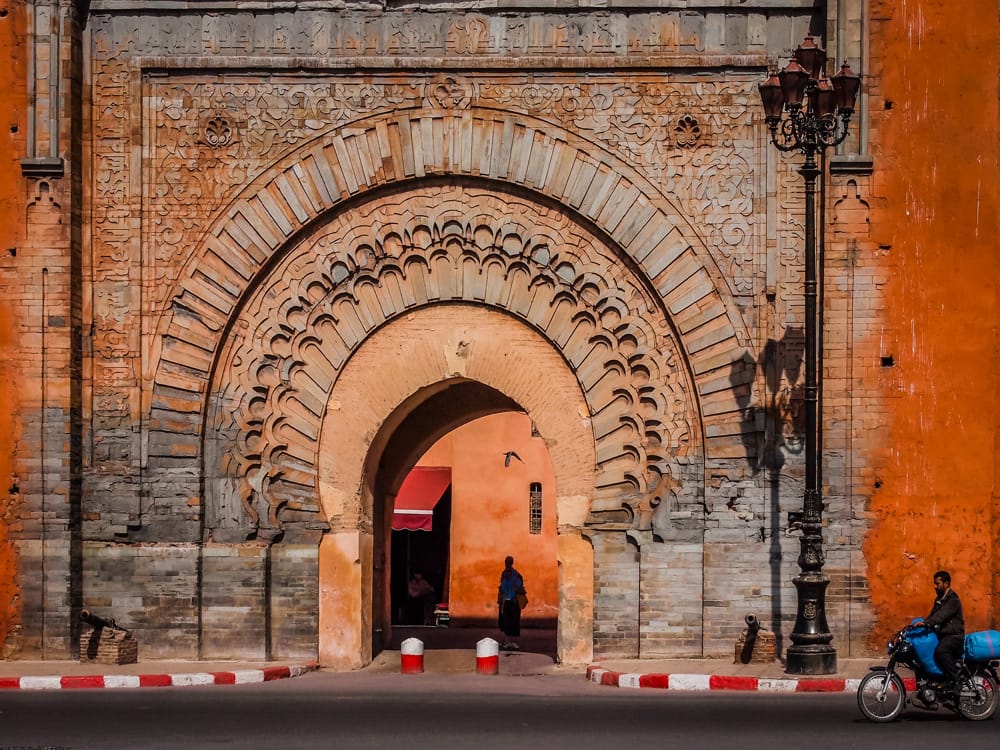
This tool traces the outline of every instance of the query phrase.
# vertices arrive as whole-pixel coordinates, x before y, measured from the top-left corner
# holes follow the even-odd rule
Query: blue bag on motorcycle
[[[965,636],[965,659],[972,661],[986,661],[1000,658],[1000,631],[995,630],[977,631]]]
[[[925,669],[931,675],[937,676],[943,674],[937,664],[934,658],[934,651],[938,644],[939,639],[936,633],[929,629],[918,629],[911,632],[908,637],[916,652],[918,659]]]

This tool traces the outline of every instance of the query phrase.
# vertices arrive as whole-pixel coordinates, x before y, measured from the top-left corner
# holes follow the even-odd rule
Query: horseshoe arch
[[[218,222],[190,268],[165,327],[154,390],[170,387],[177,408],[177,380],[171,375],[194,327],[217,332],[216,358],[189,391],[192,407],[209,394],[204,434],[207,532],[218,541],[312,534],[318,512],[333,529],[363,526],[369,511],[359,499],[338,508],[340,490],[326,492],[318,444],[329,428],[323,418],[341,376],[367,339],[404,315],[443,302],[469,302],[519,318],[556,350],[577,378],[593,438],[594,480],[584,517],[597,527],[670,530],[671,518],[684,518],[684,505],[698,505],[708,444],[700,401],[720,398],[710,376],[741,344],[730,314],[713,281],[715,271],[680,221],[673,221],[638,188],[636,176],[579,148],[558,159],[567,182],[559,195],[554,152],[570,146],[522,126],[523,169],[508,164],[506,180],[548,197],[541,205],[484,186],[444,186],[417,193],[388,193],[346,209],[324,224],[319,214],[379,182],[376,174],[363,187],[351,160],[328,161],[357,136],[339,135],[257,180]],[[422,152],[390,149],[380,172],[385,185],[392,176],[426,177],[429,165],[414,161]],[[601,174],[603,200],[578,192]],[[441,115],[441,129],[461,129],[466,119]],[[591,181],[569,181],[570,174],[591,166]],[[331,187],[346,182],[335,201]],[[208,288],[210,271],[223,271]],[[493,112],[492,127],[504,122]]]

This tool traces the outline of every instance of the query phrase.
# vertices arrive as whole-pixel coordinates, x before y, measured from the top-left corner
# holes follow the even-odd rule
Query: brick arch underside
[[[345,509],[323,504],[318,491],[319,440],[333,390],[347,362],[369,337],[393,320],[432,305],[470,303],[502,312],[531,328],[559,352],[581,390],[595,456],[589,523],[599,527],[653,529],[666,536],[671,519],[686,518],[686,524],[700,524],[704,473],[701,431],[692,385],[672,329],[661,307],[610,250],[558,208],[542,207],[512,195],[466,186],[427,186],[418,191],[380,196],[336,216],[290,248],[248,299],[225,340],[212,385],[205,432],[206,526],[213,541],[316,537],[328,525],[357,528],[371,512],[357,505]],[[411,369],[404,363],[388,360],[404,379]],[[462,359],[460,342],[456,342],[455,363]],[[518,365],[530,372],[530,361]]]

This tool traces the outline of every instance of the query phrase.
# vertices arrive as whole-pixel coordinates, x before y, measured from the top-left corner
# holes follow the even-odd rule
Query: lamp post
[[[804,413],[805,421],[805,486],[802,513],[789,513],[789,520],[802,531],[798,561],[800,572],[793,580],[798,600],[796,621],[790,637],[792,644],[786,651],[786,672],[793,674],[831,674],[836,672],[837,659],[825,613],[825,592],[830,580],[823,573],[824,556],[822,537],[822,497],[817,481],[817,447],[822,429],[817,419],[817,402],[822,379],[817,369],[818,338],[817,311],[816,212],[816,180],[822,176],[815,157],[826,148],[835,146],[845,140],[860,85],[860,77],[852,72],[847,64],[831,80],[825,76],[826,52],[808,35],[787,66],[758,85],[772,144],[783,152],[800,151],[806,158],[799,170],[805,181],[805,257],[804,261],[805,357]]]

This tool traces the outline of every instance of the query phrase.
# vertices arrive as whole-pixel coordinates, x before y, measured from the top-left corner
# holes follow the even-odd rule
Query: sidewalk
[[[0,661],[0,690],[7,689],[41,690],[75,688],[124,688],[248,684],[294,677],[319,669],[316,662],[274,663],[162,661],[142,661],[132,664],[120,665],[73,661],[13,661]]]
[[[839,659],[837,674],[813,677],[786,675],[780,662],[764,664],[738,664],[722,659],[642,660],[608,659],[589,665],[556,664],[550,655],[528,651],[500,653],[499,672],[501,676],[581,676],[598,685],[623,688],[649,688],[682,691],[730,690],[784,692],[854,692],[871,665],[881,663],[879,657]],[[321,669],[316,662],[242,662],[142,661],[136,664],[116,665],[74,661],[15,661],[0,661],[0,689],[39,690],[77,688],[122,688],[230,685],[257,683],[300,676]],[[439,649],[424,651],[424,671],[430,673],[476,673],[476,651],[467,649]],[[400,673],[400,652],[386,649],[363,672]]]
[[[588,679],[597,684],[625,688],[653,688],[688,691],[731,690],[773,692],[856,692],[860,680],[869,670],[870,666],[884,663],[884,659],[873,657],[838,659],[838,671],[833,675],[811,676],[788,675],[779,661],[763,664],[742,664],[723,659],[631,660],[608,659],[589,666],[586,672]]]

